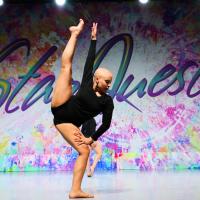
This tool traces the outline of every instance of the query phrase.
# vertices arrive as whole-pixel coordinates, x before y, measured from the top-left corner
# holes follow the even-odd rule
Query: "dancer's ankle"
[[[74,37],[72,38],[77,39],[80,34],[74,33],[76,32],[71,32],[71,37]]]

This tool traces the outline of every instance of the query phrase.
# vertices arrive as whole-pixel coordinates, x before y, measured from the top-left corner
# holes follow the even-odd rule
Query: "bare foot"
[[[84,25],[84,21],[81,19],[80,18],[79,23],[77,26],[71,26],[69,29],[72,35],[73,34],[74,34],[78,36],[81,32],[83,29]]]
[[[81,198],[94,198],[94,195],[88,193],[82,192],[84,191],[81,191],[77,192],[70,192],[69,197],[70,199]]]

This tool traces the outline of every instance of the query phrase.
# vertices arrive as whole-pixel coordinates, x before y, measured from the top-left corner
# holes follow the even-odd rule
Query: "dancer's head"
[[[95,72],[94,74],[93,81],[94,84],[96,89],[101,93],[105,93],[109,88],[111,84],[112,80],[112,74],[108,69],[104,68],[98,68]]]

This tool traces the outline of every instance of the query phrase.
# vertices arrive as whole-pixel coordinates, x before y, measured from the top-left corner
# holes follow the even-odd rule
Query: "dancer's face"
[[[111,85],[112,79],[112,73],[108,71],[101,71],[96,78],[96,84],[98,88],[99,92],[104,93],[108,90]]]

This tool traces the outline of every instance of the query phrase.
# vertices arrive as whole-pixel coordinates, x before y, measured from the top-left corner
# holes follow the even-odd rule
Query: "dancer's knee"
[[[88,157],[90,153],[90,150],[88,146],[86,145],[83,146],[82,144],[82,148],[80,148],[78,152],[80,153],[78,154]]]
[[[67,62],[61,65],[61,74],[62,72],[65,73],[70,73],[71,75],[72,71],[72,63],[71,62]]]

